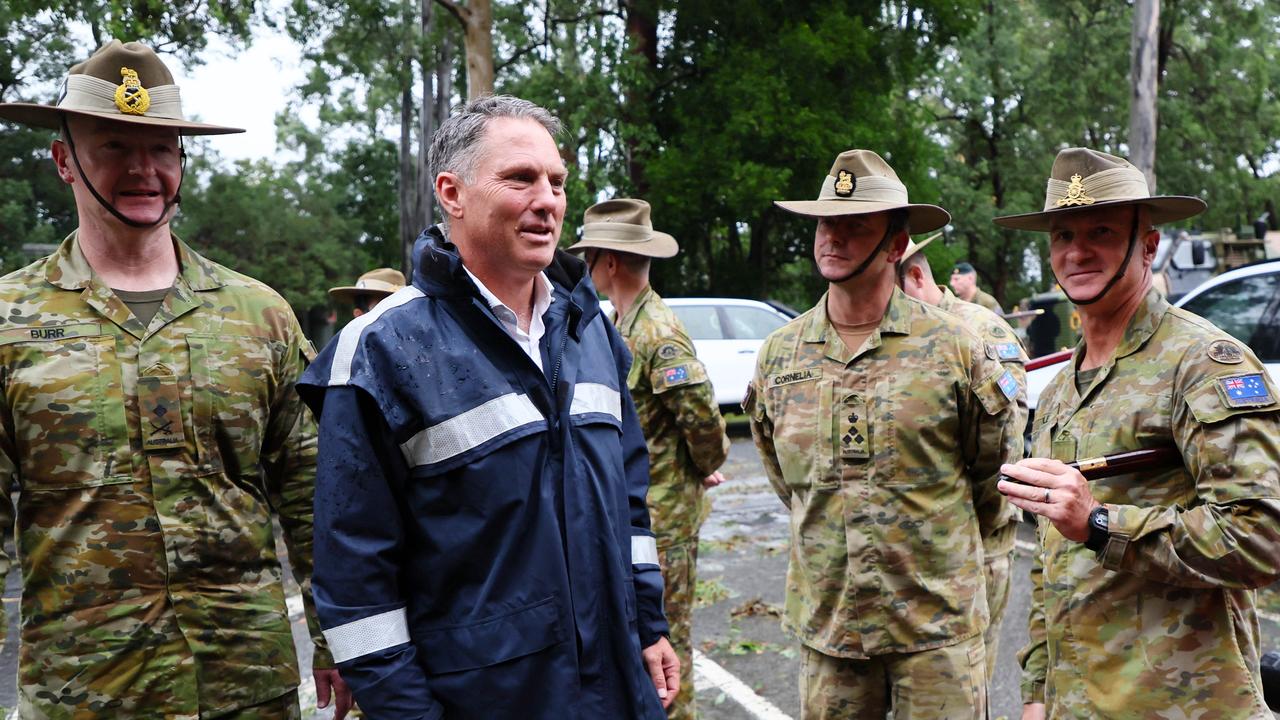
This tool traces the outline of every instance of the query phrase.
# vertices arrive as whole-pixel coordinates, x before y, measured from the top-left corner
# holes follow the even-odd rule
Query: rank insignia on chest
[[[165,450],[184,447],[185,440],[180,400],[180,390],[177,377],[173,375],[164,376],[139,376],[138,381],[138,400],[141,417],[141,427],[144,450],[149,451]]]
[[[688,380],[689,376],[688,369],[684,366],[678,366],[665,370],[664,375],[665,382],[669,385],[681,382]]]
[[[1227,404],[1232,407],[1249,407],[1270,405],[1275,401],[1265,380],[1261,374],[1256,373],[1219,379],[1218,383]]]
[[[997,382],[998,386],[1008,399],[1012,400],[1016,398],[1020,388],[1016,380],[1010,371],[1006,370],[1001,376]]]

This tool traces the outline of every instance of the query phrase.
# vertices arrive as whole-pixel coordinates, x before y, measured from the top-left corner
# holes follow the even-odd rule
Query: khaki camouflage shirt
[[[202,258],[175,240],[181,270],[173,289],[146,328],[90,269],[73,232],[55,254],[0,279],[0,413],[0,521],[7,530],[16,522],[10,492],[18,489],[16,540],[22,575],[19,711],[23,718],[195,718],[263,702],[295,688],[300,679],[272,530],[273,507],[285,531],[293,573],[302,580],[308,611],[316,430],[293,387],[311,351],[288,305],[268,287]],[[317,650],[316,666],[332,665],[327,651]],[[311,637],[323,641],[310,611]],[[9,571],[12,560],[0,554],[0,568]]]
[[[939,307],[961,319],[986,342],[988,348],[994,349],[997,358],[1010,372],[1023,392],[1018,393],[1015,402],[1015,425],[1019,428],[1025,428],[1028,417],[1025,364],[1028,360],[1023,346],[1008,323],[996,313],[982,306],[961,300],[947,287],[938,286],[943,295]],[[988,558],[1013,551],[1016,540],[1016,511],[1004,530],[984,539],[984,548]]]
[[[993,296],[978,288],[970,304],[975,304],[997,314],[1002,314],[1003,311],[998,302]]]
[[[1268,718],[1259,684],[1259,634],[1253,590],[1280,577],[1280,420],[1276,389],[1251,351],[1198,316],[1171,306],[1152,289],[1129,324],[1119,347],[1080,397],[1073,376],[1085,351],[1078,345],[1071,366],[1057,376],[1042,396],[1034,424],[1033,455],[1068,461],[1145,448],[1175,445],[1182,451],[1183,467],[1091,480],[1092,495],[1108,507],[1111,539],[1099,555],[1067,539],[1043,519],[1038,526],[1042,552],[1034,565],[1030,644],[1022,652],[1024,702],[1046,702],[1052,718]]]
[[[790,512],[792,533],[784,625],[809,646],[828,655],[851,658],[923,650],[952,644],[984,631],[988,619],[983,574],[982,538],[1008,526],[1012,509],[995,487],[999,465],[1020,458],[1022,443],[1014,401],[1022,389],[989,347],[953,315],[895,291],[881,322],[856,353],[845,347],[826,316],[826,296],[812,309],[769,336],[759,354],[751,391],[746,402],[756,443],[773,487]]]
[[[651,287],[646,287],[637,297],[625,316],[615,322],[634,357],[628,377],[628,384],[649,449],[650,464],[649,511],[658,544],[663,548],[696,540],[702,516],[703,479],[719,468],[727,457],[729,442],[710,382],[682,323]]]

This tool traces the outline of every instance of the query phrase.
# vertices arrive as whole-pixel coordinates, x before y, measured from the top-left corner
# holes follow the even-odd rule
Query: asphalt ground
[[[694,615],[695,648],[705,659],[698,662],[697,692],[699,715],[704,720],[780,720],[799,717],[798,677],[800,644],[781,631],[778,613],[783,604],[788,541],[788,521],[783,507],[770,488],[753,445],[742,424],[731,425],[732,447],[724,471],[729,481],[709,492],[713,508],[702,529],[698,567],[698,605]],[[1030,594],[1028,574],[1034,538],[1030,526],[1022,527],[1010,601],[1002,627],[998,663],[991,684],[992,718],[1019,719],[1021,710],[1016,654],[1027,638],[1026,623]],[[304,679],[310,677],[311,646],[296,589],[286,569],[286,587]],[[0,654],[0,709],[15,706],[16,643],[7,642]],[[1280,649],[1280,586],[1266,593],[1262,633],[1264,649]],[[2,602],[7,616],[8,638],[16,638],[20,573],[9,573]],[[314,720],[332,717],[330,710],[316,711],[313,685],[305,680],[301,690],[306,718]]]

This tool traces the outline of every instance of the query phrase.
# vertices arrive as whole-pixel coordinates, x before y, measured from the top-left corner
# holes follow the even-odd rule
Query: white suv
[[[681,320],[694,343],[697,357],[705,366],[714,389],[716,402],[726,411],[737,412],[754,372],[756,356],[766,336],[792,319],[792,315],[764,302],[738,298],[663,298]],[[612,311],[612,305],[606,301],[600,303],[607,314]]]

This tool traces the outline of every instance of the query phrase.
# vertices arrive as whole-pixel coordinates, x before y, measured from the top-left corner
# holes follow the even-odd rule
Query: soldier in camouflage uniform
[[[1144,174],[1123,159],[1081,147],[1060,151],[1053,166],[1043,212],[997,218],[1003,226],[1050,233],[1051,264],[1060,287],[1080,309],[1084,334],[1070,364],[1042,394],[1034,423],[1031,458],[1002,469],[1017,482],[999,482],[1013,503],[1038,515],[1041,550],[1032,570],[1033,590],[1029,645],[1022,650],[1024,718],[1269,718],[1260,684],[1255,590],[1280,578],[1280,416],[1276,387],[1249,348],[1191,313],[1173,307],[1151,286],[1151,267],[1160,235],[1152,225],[1195,216],[1206,207],[1198,197],[1150,196]],[[1152,447],[1177,447],[1181,464],[1089,481],[1063,463]]]
[[[895,268],[907,245],[909,230],[937,230],[950,216],[937,206],[912,204],[893,170],[874,152],[853,149],[838,156],[816,201],[778,202],[784,210],[818,218],[814,257],[830,288],[816,306],[771,335],[763,346],[745,406],[768,477],[791,515],[792,533],[784,625],[804,643],[800,687],[802,716],[806,720],[845,718],[986,718],[984,632],[988,622],[982,541],[1008,527],[1012,510],[995,489],[997,468],[1021,456],[1021,437],[1016,400],[1021,391],[1012,372],[1000,364],[996,350],[953,315],[904,295],[895,285]]]
[[[950,284],[956,295],[963,301],[978,305],[999,315],[1003,314],[1003,310],[996,299],[991,295],[980,289],[977,284],[977,272],[973,265],[967,262],[960,262],[955,265],[950,280]]]
[[[614,303],[613,321],[634,357],[627,381],[648,446],[650,461],[649,509],[664,579],[664,607],[671,630],[671,642],[681,661],[681,693],[667,709],[668,718],[690,720],[696,717],[691,629],[695,590],[698,535],[703,515],[704,488],[720,484],[724,479],[718,469],[727,457],[729,442],[710,382],[682,323],[648,283],[650,258],[669,258],[679,251],[674,237],[652,229],[649,204],[642,200],[616,199],[596,204],[584,213],[583,239],[569,250],[584,253],[597,288]]]
[[[336,688],[340,716],[347,702],[309,602],[315,426],[292,387],[312,351],[286,302],[267,287],[200,257],[168,230],[182,175],[180,136],[237,131],[183,120],[173,77],[148,47],[114,41],[71,70],[59,105],[0,104],[0,118],[63,131],[52,149],[58,172],[75,194],[79,225],[54,254],[0,279],[0,413],[0,523],[8,532],[16,520],[10,492],[18,489],[16,544],[23,578],[17,707],[22,718],[297,718],[299,672],[272,529],[273,509],[285,531],[292,568],[305,593],[321,698]],[[0,554],[0,568],[9,571],[11,559]]]
[[[1026,379],[1024,366],[1028,359],[1012,328],[999,315],[979,305],[961,300],[947,288],[934,282],[932,270],[922,249],[940,235],[935,235],[918,244],[910,240],[898,268],[899,285],[908,296],[942,309],[958,317],[983,338],[988,347],[994,348],[998,359],[1013,375],[1019,387],[1026,390]],[[986,667],[988,680],[994,678],[1001,622],[1009,597],[1012,560],[1016,537],[1016,517],[1011,517],[1010,522],[989,537],[984,537],[984,571],[990,620],[984,635],[987,657]],[[1025,428],[1027,416],[1026,393],[1019,393],[1016,399],[1016,427]]]

